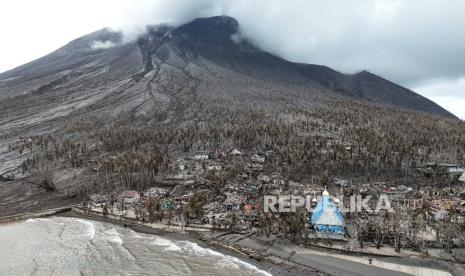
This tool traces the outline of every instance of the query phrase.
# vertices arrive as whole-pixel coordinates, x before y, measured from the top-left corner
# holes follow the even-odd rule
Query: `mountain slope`
[[[71,121],[99,118],[111,119],[120,117],[143,116],[147,117],[151,125],[165,126],[170,125],[182,125],[191,122],[206,120],[223,109],[264,111],[276,114],[283,111],[298,109],[308,112],[327,105],[327,100],[332,98],[361,100],[383,105],[403,108],[453,118],[454,116],[436,104],[402,87],[367,72],[363,72],[353,75],[345,75],[324,66],[293,63],[262,51],[238,34],[239,23],[235,19],[223,16],[208,18],[201,18],[176,28],[165,26],[152,26],[137,41],[122,43],[120,34],[104,29],[75,40],[46,56],[0,75],[0,137],[13,140],[18,137],[49,132],[63,127]],[[4,162],[0,175],[18,166],[18,162]],[[113,47],[98,47],[103,44]]]
[[[260,50],[253,45],[237,36],[239,25],[233,18],[223,16],[199,19],[174,29],[167,27],[153,27],[136,42],[125,44],[118,44],[121,40],[119,34],[105,30],[99,31],[76,40],[64,47],[45,57],[7,72],[0,74],[0,99],[11,98],[23,95],[39,94],[44,95],[58,90],[62,91],[57,97],[62,97],[63,91],[80,89],[82,94],[87,94],[82,90],[92,90],[105,91],[99,95],[95,92],[85,96],[90,101],[101,101],[100,97],[108,91],[108,97],[113,97],[114,90],[127,90],[135,84],[130,81],[138,82],[143,81],[148,88],[148,80],[143,78],[149,74],[186,75],[187,71],[192,70],[199,75],[199,82],[208,83],[212,75],[205,67],[219,67],[241,77],[252,78],[281,85],[291,84],[321,91],[328,91],[358,99],[450,117],[454,116],[434,103],[411,91],[367,72],[363,72],[353,75],[345,75],[324,66],[292,63]],[[109,49],[96,49],[91,46],[98,41],[103,42],[110,41],[118,45]],[[189,69],[182,71],[183,66]],[[66,96],[65,102],[70,102]],[[172,67],[168,71],[165,67]]]
[[[425,159],[462,163],[465,157],[464,124],[436,104],[406,89],[367,72],[347,76],[325,66],[293,63],[264,52],[237,34],[239,23],[230,17],[214,17],[195,20],[180,27],[150,26],[144,35],[129,43],[122,42],[121,35],[104,29],[78,39],[44,57],[0,75],[0,210],[4,213],[13,213],[20,210],[37,210],[36,203],[58,205],[75,200],[75,194],[92,190],[143,189],[172,173],[173,163],[197,151],[225,152],[237,148],[252,153],[275,152],[263,169],[280,173],[287,178],[298,181],[332,175],[341,177],[364,176],[392,177],[396,175],[407,175]],[[225,182],[234,181],[240,171],[250,169],[246,161],[236,164],[225,164]]]
[[[365,71],[354,75],[345,75],[324,66],[292,63],[261,51],[246,41],[235,43],[231,38],[237,33],[238,23],[233,19],[226,17],[199,19],[180,27],[174,31],[175,36],[180,37],[178,44],[183,50],[189,50],[221,65],[241,73],[282,80],[287,82],[305,84],[316,82],[334,92],[360,99],[378,103],[396,106],[443,116],[454,117],[452,114],[431,101],[407,89]]]

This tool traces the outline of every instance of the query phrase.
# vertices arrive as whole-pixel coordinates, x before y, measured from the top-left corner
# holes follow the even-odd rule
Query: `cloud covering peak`
[[[434,0],[360,0],[355,2],[340,0],[323,1],[309,0],[291,0],[287,1],[275,0],[197,0],[193,1],[179,0],[140,0],[138,4],[124,5],[124,11],[114,27],[125,30],[129,34],[142,29],[145,25],[163,22],[178,25],[197,18],[224,14],[234,17],[241,23],[241,32],[263,49],[293,61],[322,64],[350,73],[366,69],[407,85],[415,85],[427,78],[458,78],[465,72],[465,36],[463,31],[465,24],[463,13],[465,9],[465,1],[452,0],[445,3]]]
[[[436,0],[359,0],[355,1],[337,0],[177,0],[72,0],[68,1],[54,0],[31,1],[27,0],[7,0],[0,3],[0,24],[14,26],[16,30],[4,29],[1,36],[17,43],[10,48],[17,50],[23,39],[24,34],[17,34],[21,28],[37,35],[39,40],[50,44],[40,53],[58,48],[63,40],[69,40],[104,27],[122,30],[128,39],[132,39],[145,30],[145,26],[166,23],[177,26],[199,17],[230,15],[240,22],[241,36],[247,37],[262,49],[292,61],[326,65],[346,73],[354,73],[365,69],[420,92],[431,93],[431,89],[426,86],[436,80],[460,84],[453,86],[455,97],[465,101],[465,88],[459,80],[465,77],[465,6],[465,1],[459,0],[440,1]],[[0,56],[7,63],[11,54]],[[449,85],[444,85],[442,93],[447,94]],[[21,26],[26,22],[33,21],[35,25]],[[19,51],[24,59],[29,51]],[[41,44],[34,44],[34,49],[40,49]],[[31,8],[24,12],[25,5]],[[96,45],[101,48],[110,45]]]

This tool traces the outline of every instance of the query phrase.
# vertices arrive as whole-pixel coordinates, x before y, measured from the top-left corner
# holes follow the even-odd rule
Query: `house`
[[[263,192],[267,194],[280,194],[282,193],[282,189],[281,185],[277,185],[276,183],[271,183],[263,185]]]
[[[208,171],[218,171],[222,170],[222,166],[221,165],[213,164],[211,165],[207,165],[207,167],[206,167]]]
[[[242,173],[238,175],[237,178],[241,180],[244,180],[250,177],[245,173]]]
[[[260,205],[258,204],[245,204],[243,208],[244,212],[248,214],[249,214],[255,211],[255,210],[259,210],[260,209]]]
[[[353,184],[352,180],[342,179],[336,179],[335,182],[336,186],[343,187],[352,187],[353,185]]]
[[[168,199],[163,199],[161,203],[161,207],[164,209],[172,209],[176,207],[177,206],[176,202],[172,201],[174,200]]]
[[[227,155],[224,151],[220,151],[222,152],[217,153],[217,159],[222,159],[227,157]]]
[[[317,198],[313,197],[311,201],[311,207],[314,208],[317,206],[318,202]]]
[[[407,187],[403,185],[401,185],[397,187],[383,187],[382,191],[383,193],[392,194],[406,194],[412,191],[413,190],[411,187]]]
[[[163,197],[168,195],[169,193],[167,189],[155,187],[153,187],[149,189],[143,194],[147,197]]]
[[[188,174],[183,172],[181,173],[170,175],[166,175],[164,178],[164,180],[168,181],[172,181],[177,182],[181,180],[185,180],[188,176]]]
[[[247,166],[247,170],[254,171],[262,171],[263,169],[263,165],[256,163],[251,163],[253,164],[248,164]]]
[[[179,170],[183,171],[187,169],[187,165],[183,162],[179,162],[177,163],[178,167]]]
[[[256,194],[258,191],[259,190],[257,186],[255,185],[250,185],[246,187],[245,192],[249,193],[250,194]]]
[[[357,187],[359,187],[359,193],[364,196],[367,195],[372,194],[373,192],[373,187],[372,185],[368,183],[363,183],[365,184],[361,184]]]
[[[444,209],[441,209],[434,214],[434,219],[437,221],[443,221],[447,218],[448,214],[448,211]]]
[[[194,155],[194,159],[197,160],[208,160],[209,158],[209,157],[208,153],[204,152],[198,152]]]
[[[255,154],[251,157],[251,161],[257,163],[264,163],[265,161],[265,157],[263,157],[257,154]]]
[[[92,207],[97,208],[103,207],[106,203],[108,200],[109,199],[105,196],[98,194],[93,194],[91,195],[90,196],[90,200]]]
[[[464,167],[460,165],[446,164],[448,173],[451,174],[456,174],[456,173],[461,175],[462,174],[465,172]]]
[[[465,182],[465,172],[463,172],[461,176],[460,176],[458,180],[461,182]]]
[[[304,187],[301,183],[290,180],[288,182],[288,190],[299,191],[297,192],[302,192],[304,191]]]
[[[185,194],[177,197],[176,196],[174,200],[178,202],[185,203],[190,202],[188,201],[192,198],[193,194],[194,193],[187,193],[189,194]]]
[[[462,175],[465,171],[465,169],[463,166],[455,164],[440,163],[428,162],[424,167],[419,169],[422,172],[427,176],[440,175],[447,175],[447,173],[450,177],[454,177]]]
[[[206,214],[213,214],[219,210],[220,208],[220,204],[216,201],[203,205],[202,208]]]
[[[239,188],[235,185],[227,184],[229,185],[224,186],[223,191],[226,192],[236,192],[238,189]]]
[[[229,211],[239,211],[245,200],[245,198],[244,196],[234,195],[228,195],[228,196],[224,202],[223,201],[223,206]]]
[[[257,179],[259,179],[257,180],[263,183],[269,183],[271,182],[271,178],[269,176],[261,174],[262,175],[259,175]]]
[[[140,199],[141,196],[140,195],[137,191],[132,191],[128,190],[121,193],[120,196],[121,200],[126,204],[132,204],[137,203]]]
[[[277,172],[273,172],[271,176],[272,182],[273,184],[278,185],[280,186],[285,184],[285,182],[282,176]]]
[[[242,152],[236,149],[233,149],[230,153],[230,155],[238,156],[242,155]]]

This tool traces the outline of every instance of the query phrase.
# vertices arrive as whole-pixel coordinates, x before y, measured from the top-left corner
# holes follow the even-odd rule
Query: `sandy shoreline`
[[[223,254],[235,257],[243,261],[254,265],[261,270],[265,271],[273,275],[298,275],[296,276],[305,275],[328,275],[328,274],[316,271],[311,269],[296,265],[289,265],[282,263],[278,264],[267,260],[259,260],[252,258],[245,254],[240,253],[239,251],[217,242],[213,242],[206,239],[200,234],[198,232],[192,231],[182,233],[177,231],[169,231],[161,229],[152,228],[147,226],[137,225],[139,226],[126,226],[129,228],[137,232],[165,237],[176,240],[184,240],[195,243],[202,247],[211,249]],[[111,219],[90,215],[85,215],[72,212],[66,212],[55,215],[59,217],[69,217],[87,219],[116,225],[124,227],[125,223]]]
[[[284,241],[266,240],[266,238],[244,237],[243,235],[218,231],[210,232],[184,231],[159,229],[141,225],[132,225],[128,227],[137,232],[162,236],[178,240],[185,240],[196,243],[203,247],[209,248],[227,255],[233,256],[256,266],[260,269],[274,275],[375,275],[379,276],[398,275],[410,275],[396,271],[370,265],[359,260],[366,257],[337,254],[333,254],[330,250],[320,250],[294,244]],[[432,259],[414,258],[376,257],[376,261],[388,264],[387,268],[394,265],[416,267],[424,271],[429,269],[436,270],[440,273],[430,275],[447,275],[440,272],[447,271],[452,275],[465,275],[458,268],[449,263]],[[68,212],[57,215],[62,216],[82,218],[115,224],[124,227],[125,223],[120,221],[90,214],[79,214],[75,212]],[[351,257],[359,259],[354,261]]]
[[[83,213],[73,208],[74,211],[62,212],[51,215],[59,217],[73,217],[103,222],[125,227],[125,225],[136,232],[161,236],[176,240],[185,240],[216,251],[239,259],[273,275],[352,275],[356,276],[367,275],[387,276],[394,275],[423,275],[426,271],[430,276],[457,275],[465,275],[463,266],[448,262],[429,258],[407,257],[391,257],[375,256],[374,266],[368,265],[368,254],[354,252],[344,253],[337,249],[319,248],[318,246],[294,244],[286,240],[253,235],[247,235],[216,230],[213,232],[207,229],[192,227],[186,231],[182,231],[181,227],[169,226],[164,224],[144,225],[137,225],[112,218],[104,217],[96,213]],[[408,274],[397,271],[398,267],[403,267],[403,272],[408,271]]]

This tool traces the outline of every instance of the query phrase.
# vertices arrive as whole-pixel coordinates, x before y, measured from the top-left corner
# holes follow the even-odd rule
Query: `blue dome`
[[[328,195],[324,193],[323,197],[318,203],[313,212],[311,218],[311,223],[317,231],[338,233],[345,234],[345,223],[343,217],[341,213],[336,205]]]

